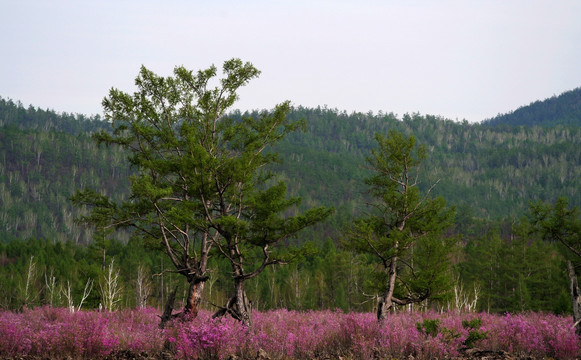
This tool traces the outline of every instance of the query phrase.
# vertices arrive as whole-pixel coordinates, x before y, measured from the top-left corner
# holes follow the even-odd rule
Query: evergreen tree
[[[130,152],[129,161],[138,173],[131,178],[131,194],[129,200],[118,203],[91,190],[80,192],[73,199],[79,204],[92,205],[92,212],[83,219],[104,229],[130,227],[146,242],[160,242],[178,273],[187,279],[189,287],[184,313],[196,316],[205,284],[208,279],[208,261],[212,247],[231,263],[234,291],[221,313],[228,313],[248,325],[252,323],[250,306],[244,288],[244,282],[258,275],[269,265],[284,263],[284,259],[274,256],[272,250],[273,246],[304,228],[325,218],[331,211],[318,207],[293,217],[284,216],[285,210],[299,203],[299,198],[286,199],[286,185],[277,181],[266,167],[278,158],[270,149],[272,145],[299,127],[302,123],[287,121],[288,103],[279,104],[271,113],[263,113],[257,118],[249,117],[236,121],[224,115],[237,99],[237,90],[260,74],[252,64],[233,59],[223,63],[224,76],[215,89],[208,86],[218,73],[214,66],[196,73],[181,67],[174,68],[174,77],[161,78],[143,66],[136,80],[138,91],[131,95],[113,88],[103,102],[106,118],[112,121],[113,133],[101,132],[94,137],[101,143],[121,145]],[[171,313],[171,304],[166,309],[165,320]]]
[[[359,252],[373,254],[380,262],[380,271],[384,282],[377,312],[378,320],[383,320],[394,306],[421,302],[431,297],[436,297],[444,294],[449,290],[450,280],[450,255],[456,244],[457,238],[443,236],[445,230],[452,225],[455,212],[455,208],[446,208],[443,198],[430,199],[429,194],[434,185],[423,196],[419,190],[419,168],[426,155],[426,148],[417,145],[413,136],[408,137],[398,132],[391,130],[387,137],[377,134],[376,139],[378,146],[366,160],[374,173],[366,182],[371,188],[370,193],[376,200],[372,205],[370,214],[356,221],[349,233],[349,244]]]

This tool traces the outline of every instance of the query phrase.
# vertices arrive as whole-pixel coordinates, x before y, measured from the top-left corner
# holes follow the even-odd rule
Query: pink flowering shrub
[[[153,356],[169,351],[173,357],[184,359],[225,359],[234,354],[242,358],[255,358],[260,349],[273,359],[347,358],[351,359],[406,358],[412,355],[415,359],[451,358],[459,355],[459,350],[465,346],[470,331],[478,331],[480,335],[471,345],[482,349],[503,350],[518,355],[537,358],[550,357],[561,359],[574,359],[580,356],[579,341],[572,328],[572,319],[549,314],[531,313],[515,315],[505,315],[421,312],[392,314],[385,322],[378,323],[372,313],[343,313],[339,311],[312,311],[302,312],[283,310],[253,313],[254,325],[250,330],[230,317],[212,319],[210,311],[201,311],[198,317],[190,321],[177,320],[168,324],[163,331],[158,328],[159,319],[157,311],[152,309],[111,312],[86,311],[71,313],[66,309],[43,307],[19,313],[0,312],[0,358],[35,356],[47,358],[102,359],[123,351],[144,352]],[[478,324],[478,329],[464,327],[461,322]]]
[[[344,314],[328,311],[315,311],[299,312],[282,309],[263,313],[255,313],[255,325],[252,333],[253,337],[251,341],[255,349],[263,349],[269,354],[277,354],[282,357],[310,358],[314,357],[330,347],[336,349],[342,346],[340,319]]]
[[[481,341],[484,346],[494,349],[501,349],[516,354],[529,355],[535,357],[553,357],[562,359],[578,357],[579,351],[579,340],[575,334],[570,317],[563,318],[550,314],[532,313],[514,315],[508,314],[504,316],[484,315],[484,325],[490,334],[489,339]]]
[[[31,331],[24,321],[23,316],[9,312],[2,312],[0,315],[0,356],[7,357],[11,357],[24,354],[29,354],[32,347]]]
[[[140,310],[133,310],[127,309],[111,313],[104,313],[104,316],[108,316],[110,320],[109,330],[117,337],[119,344],[116,349],[119,350],[129,350],[137,352],[145,352],[149,354],[154,354],[160,352],[164,345],[166,338],[165,332],[159,328],[159,319],[157,310],[152,308],[148,308]]]
[[[134,310],[126,310],[113,313],[90,311],[83,311],[72,313],[66,308],[55,308],[43,307],[17,314],[6,312],[0,312],[0,358],[21,355],[40,356],[50,358],[61,358],[65,357],[80,358],[97,358],[106,356],[115,350],[124,349],[153,352],[159,351],[162,347],[164,340],[163,333],[157,328],[158,320],[156,313],[150,309],[138,311]]]
[[[234,354],[244,352],[245,345],[248,341],[249,332],[241,323],[229,317],[212,319],[210,313],[206,311],[202,311],[197,318],[186,321],[176,320],[168,327],[165,333],[168,341],[177,351],[177,357],[185,359],[222,359]]]
[[[81,312],[71,313],[66,309],[45,307],[26,311],[21,314],[14,314],[4,311],[0,316],[0,354],[8,356],[27,355],[49,357],[62,357],[64,353],[74,357],[99,356],[105,356],[118,345],[118,339],[109,329],[109,319],[94,312]]]

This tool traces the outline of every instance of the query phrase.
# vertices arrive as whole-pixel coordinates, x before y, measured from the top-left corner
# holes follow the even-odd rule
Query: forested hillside
[[[387,129],[396,129],[412,135],[429,148],[429,161],[425,162],[423,187],[440,180],[434,193],[479,218],[489,219],[518,218],[524,214],[531,200],[553,201],[559,196],[567,197],[573,205],[581,205],[581,194],[578,190],[581,177],[581,134],[579,126],[527,127],[493,127],[481,124],[458,123],[429,115],[407,114],[400,119],[392,114],[352,114],[324,108],[309,109],[300,107],[292,110],[291,117],[307,120],[307,130],[289,135],[277,147],[282,163],[276,169],[287,182],[290,194],[302,196],[304,206],[322,205],[336,207],[337,213],[324,227],[324,233],[312,235],[319,240],[328,235],[336,235],[342,225],[363,209],[366,190],[362,180],[368,175],[365,166],[365,158],[374,144],[373,137],[376,132],[387,133]],[[123,153],[115,148],[99,148],[90,137],[90,132],[108,125],[96,119],[87,119],[22,106],[3,99],[0,103],[0,160],[0,200],[2,204],[0,218],[0,239],[42,237],[83,242],[89,241],[71,221],[79,211],[73,209],[68,199],[76,190],[87,187],[122,196],[127,190],[129,169]],[[234,116],[251,116],[257,114],[234,114]]]
[[[120,174],[113,165],[123,159],[123,155],[112,151],[98,150],[88,135],[75,136],[55,131],[41,132],[30,130],[20,130],[11,126],[4,126],[0,135],[0,155],[2,159],[0,166],[0,199],[1,203],[0,222],[5,238],[27,238],[31,237],[50,238],[60,241],[71,241],[78,243],[82,237],[81,228],[73,224],[73,219],[79,214],[79,210],[72,207],[69,198],[79,186],[104,187],[104,191],[127,187],[127,173]],[[100,183],[103,178],[106,182]]]
[[[361,184],[366,172],[364,159],[373,146],[373,135],[377,132],[385,134],[391,128],[416,136],[418,143],[428,146],[429,160],[425,162],[423,186],[427,187],[434,182],[440,180],[434,192],[462,209],[470,209],[474,216],[489,219],[499,219],[509,216],[517,218],[523,215],[532,200],[554,201],[558,196],[565,196],[575,205],[581,205],[581,195],[578,191],[581,174],[581,134],[578,126],[532,127],[491,127],[478,124],[458,123],[432,116],[415,114],[405,115],[400,119],[393,115],[348,114],[328,109],[310,109],[298,108],[292,113],[292,117],[307,118],[308,129],[303,133],[291,134],[278,146],[285,163],[279,169],[290,181],[291,191],[303,196],[304,201],[336,206],[339,214],[348,218],[359,211],[365,189]]]
[[[306,119],[306,131],[289,134],[276,148],[282,161],[274,169],[287,184],[290,195],[301,196],[304,207],[323,205],[337,210],[326,222],[302,234],[297,241],[311,241],[321,252],[306,257],[304,262],[287,267],[275,267],[253,281],[254,286],[249,295],[254,297],[256,308],[286,307],[299,309],[316,308],[371,309],[373,298],[363,295],[370,291],[365,268],[373,265],[366,258],[356,256],[340,246],[344,227],[366,210],[367,193],[363,180],[369,175],[364,159],[375,145],[374,134],[394,129],[413,136],[428,149],[428,159],[424,162],[420,180],[424,191],[432,183],[439,181],[432,194],[440,195],[459,209],[454,233],[462,237],[464,248],[457,256],[457,275],[469,292],[480,288],[479,308],[493,311],[537,309],[562,310],[567,308],[567,282],[560,253],[554,245],[529,238],[526,232],[511,229],[527,211],[530,201],[554,202],[561,195],[573,206],[581,206],[581,142],[579,102],[571,99],[579,90],[557,97],[525,108],[481,124],[459,123],[429,115],[407,114],[400,117],[393,114],[347,113],[335,109],[295,107],[290,114],[292,119]],[[135,305],[133,294],[138,265],[146,266],[148,274],[161,272],[169,266],[160,255],[150,253],[126,234],[117,233],[110,239],[93,239],[93,232],[73,222],[83,209],[73,207],[69,199],[75,191],[88,187],[117,198],[126,196],[131,172],[124,153],[116,147],[99,148],[89,135],[96,130],[110,128],[100,119],[36,109],[0,97],[0,276],[5,273],[3,286],[19,290],[0,298],[0,307],[22,307],[27,280],[25,270],[33,264],[46,274],[44,279],[38,274],[33,285],[45,291],[28,303],[47,303],[46,273],[52,268],[63,283],[69,277],[75,295],[80,298],[86,278],[96,278],[106,267],[105,258],[115,258],[127,285],[123,305]],[[155,278],[153,304],[160,305],[175,281],[169,276]],[[227,280],[220,275],[220,263],[212,263],[214,272],[210,282],[209,299],[218,304],[227,296],[211,286]],[[530,111],[543,120],[542,126],[512,126],[518,113]],[[550,121],[556,113],[567,114],[566,121]],[[233,112],[232,118],[258,115]],[[100,301],[94,295],[88,301],[92,307]],[[74,245],[91,243],[89,248]],[[49,254],[63,252],[60,258]],[[519,261],[524,256],[530,261]]]
[[[79,187],[90,187],[109,194],[123,195],[128,187],[128,167],[125,160],[125,154],[113,148],[99,148],[90,136],[90,131],[108,126],[104,122],[94,119],[55,113],[32,108],[25,109],[20,105],[0,99],[0,195],[0,239],[5,241],[10,239],[45,238],[61,241],[86,242],[91,238],[90,231],[74,224],[74,220],[79,214],[79,209],[73,207],[69,199]]]

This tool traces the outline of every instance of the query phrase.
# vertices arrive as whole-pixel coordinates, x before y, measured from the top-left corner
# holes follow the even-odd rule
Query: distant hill
[[[536,101],[526,106],[519,107],[518,109],[506,114],[502,114],[490,119],[484,120],[481,124],[491,126],[507,125],[512,126],[537,126],[550,127],[558,125],[566,125],[581,126],[581,88],[577,88],[573,90],[565,92],[558,96],[554,96],[548,99],[541,101]]]
[[[444,196],[448,203],[459,207],[459,222],[463,224],[472,218],[487,219],[518,218],[524,214],[531,200],[553,201],[560,196],[566,196],[572,205],[581,206],[581,127],[572,125],[548,125],[558,123],[545,114],[542,127],[493,126],[489,123],[481,124],[460,123],[430,115],[408,114],[398,119],[394,114],[346,113],[335,109],[298,107],[292,110],[289,117],[307,120],[307,131],[291,134],[275,147],[284,162],[275,169],[286,182],[291,195],[301,196],[305,207],[320,205],[336,207],[337,212],[327,223],[312,230],[306,237],[317,241],[338,237],[344,225],[365,209],[366,189],[363,180],[368,174],[364,159],[375,145],[374,134],[378,132],[386,134],[389,128],[415,135],[419,144],[427,145],[429,153],[422,172],[421,185],[426,187],[435,181],[441,180],[432,194]],[[99,119],[40,110],[0,98],[0,241],[32,237],[74,241],[82,243],[90,241],[91,233],[78,227],[73,220],[81,210],[73,207],[68,198],[78,189],[89,187],[119,199],[128,193],[130,170],[125,159],[126,155],[120,148],[98,148],[88,135],[97,129],[107,128],[108,124]],[[569,100],[570,111],[561,107],[560,114],[571,114],[578,110],[579,104]],[[233,117],[258,115],[233,113]],[[572,93],[579,97],[580,89]]]

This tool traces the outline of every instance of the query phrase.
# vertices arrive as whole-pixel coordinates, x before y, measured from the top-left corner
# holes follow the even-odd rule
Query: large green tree
[[[183,275],[190,285],[184,313],[197,314],[207,275],[208,259],[213,249],[231,263],[234,287],[231,297],[222,310],[248,325],[252,323],[250,304],[244,290],[244,282],[258,275],[269,265],[283,263],[287,260],[273,255],[272,247],[306,227],[325,218],[330,211],[323,208],[315,208],[295,216],[287,216],[288,209],[299,202],[298,198],[287,199],[285,184],[278,181],[267,167],[278,158],[270,147],[288,133],[297,130],[303,123],[286,119],[290,108],[288,102],[278,105],[272,112],[263,112],[260,116],[231,120],[224,113],[236,102],[238,89],[260,74],[252,64],[234,58],[223,63],[223,76],[215,87],[210,86],[218,72],[215,66],[195,73],[182,67],[175,67],[173,77],[160,77],[143,66],[136,80],[138,90],[132,95],[113,88],[103,102],[106,118],[112,122],[113,133],[101,132],[96,135],[97,141],[107,144],[117,144],[129,150],[129,161],[138,173],[131,178],[131,195],[121,204],[88,189],[75,196],[76,203],[92,205],[92,211],[83,219],[103,229],[129,227],[136,229],[135,235],[147,242],[160,242],[178,273]]]
[[[378,320],[383,320],[394,306],[421,302],[431,297],[439,296],[449,291],[450,279],[450,255],[457,242],[456,238],[444,236],[444,231],[452,225],[455,212],[455,208],[447,208],[443,198],[433,198],[429,196],[433,185],[422,195],[419,188],[420,165],[426,156],[426,149],[422,146],[417,146],[413,136],[408,137],[391,129],[386,137],[376,134],[377,147],[366,160],[373,174],[366,182],[370,187],[370,193],[375,200],[371,205],[368,215],[355,221],[349,232],[349,245],[359,252],[371,254],[379,260],[378,276],[381,280],[381,293],[377,313]]]

